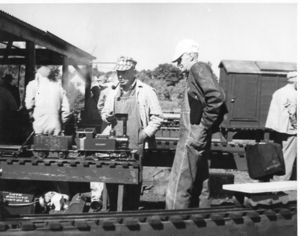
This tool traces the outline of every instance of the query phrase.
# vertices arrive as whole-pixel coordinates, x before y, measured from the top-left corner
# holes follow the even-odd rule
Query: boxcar
[[[286,74],[297,69],[296,63],[280,62],[248,61],[232,60],[222,60],[219,65],[220,71],[220,75],[219,80],[220,84],[225,90],[228,113],[226,119],[222,122],[222,127],[228,129],[251,129],[255,130],[264,128],[273,92],[287,83]]]

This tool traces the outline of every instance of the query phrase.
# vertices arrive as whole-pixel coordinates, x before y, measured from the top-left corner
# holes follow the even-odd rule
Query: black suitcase
[[[249,176],[254,179],[259,179],[271,177],[274,175],[285,175],[285,167],[283,155],[281,145],[276,143],[259,143],[252,145],[248,145],[245,147],[247,163],[248,167]]]

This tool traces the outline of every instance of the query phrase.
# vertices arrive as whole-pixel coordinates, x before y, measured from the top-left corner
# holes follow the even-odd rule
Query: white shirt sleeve
[[[25,105],[26,109],[33,109],[35,105],[35,101],[36,91],[37,90],[36,86],[36,82],[34,81],[30,81],[26,87],[25,101]]]

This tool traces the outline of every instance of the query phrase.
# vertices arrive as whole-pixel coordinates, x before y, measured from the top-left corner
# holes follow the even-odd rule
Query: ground
[[[167,186],[169,173],[171,168],[167,167],[144,167],[143,172],[143,194],[141,195],[141,199],[142,205],[151,208],[164,208],[165,194],[166,188]],[[210,169],[211,176],[225,176],[234,175],[234,183],[246,183],[259,182],[250,178],[247,171],[242,171],[230,169]],[[219,194],[220,197],[214,197],[212,200],[212,204],[218,205],[222,203],[223,204],[235,204],[235,201],[230,194],[224,194],[224,192]],[[281,200],[285,202],[288,201],[295,201],[297,198],[297,191],[290,191],[286,194],[281,195],[278,201],[273,200],[274,204]],[[263,205],[264,203],[268,204],[272,203],[272,200],[266,201],[260,201]],[[214,189],[215,195],[220,189]],[[216,188],[220,188],[222,187],[214,185]],[[249,204],[255,205],[257,204],[252,202]],[[267,198],[269,199],[273,198],[273,196]],[[276,194],[276,200],[278,197]]]

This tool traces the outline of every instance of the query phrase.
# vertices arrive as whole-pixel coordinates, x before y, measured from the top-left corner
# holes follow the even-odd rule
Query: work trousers
[[[274,176],[274,180],[277,181],[287,181],[291,178],[293,170],[293,166],[297,156],[297,137],[296,135],[292,135],[277,133],[275,138],[275,142],[280,143],[282,146],[283,155],[285,164],[285,175],[279,176]]]
[[[202,207],[200,208],[210,207],[208,183],[209,170],[208,169],[208,158],[211,141],[211,132],[208,128],[205,132],[201,132],[201,138],[198,133],[197,125],[190,125],[190,109],[187,94],[186,94],[182,105],[181,112],[180,135],[178,144],[177,144],[175,156],[171,172],[169,177],[169,181],[166,193],[166,209],[179,209],[195,207]],[[187,141],[192,137],[198,137],[201,142],[200,146],[194,145]]]

